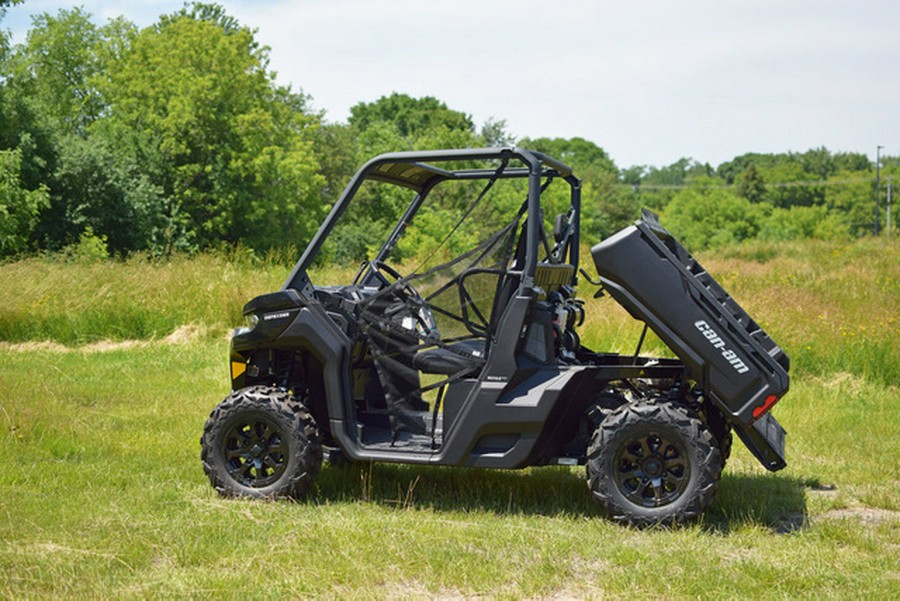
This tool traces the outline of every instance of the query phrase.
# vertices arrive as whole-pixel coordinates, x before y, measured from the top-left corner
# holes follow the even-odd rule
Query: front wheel
[[[214,488],[223,496],[264,497],[301,497],[308,491],[321,466],[322,452],[315,423],[307,409],[286,390],[272,387],[254,386],[235,391],[227,397],[214,409],[206,422],[201,440],[201,458],[204,470]]]
[[[604,507],[612,519],[639,526],[686,523],[699,517],[712,501],[722,469],[722,458],[716,441],[702,421],[684,408],[666,402],[638,401],[620,407],[605,418],[596,429],[588,449],[587,473],[588,485],[593,495]]]

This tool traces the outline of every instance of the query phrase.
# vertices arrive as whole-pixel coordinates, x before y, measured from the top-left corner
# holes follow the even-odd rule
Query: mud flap
[[[786,432],[780,424],[771,414],[767,413],[759,419],[748,429],[744,429],[737,427],[734,430],[747,447],[766,469],[774,472],[782,469],[787,465],[784,457]]]

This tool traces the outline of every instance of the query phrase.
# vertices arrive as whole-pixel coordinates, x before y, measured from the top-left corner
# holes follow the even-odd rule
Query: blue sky
[[[220,1],[241,23],[258,29],[258,39],[271,48],[271,68],[278,72],[278,81],[305,90],[330,121],[346,121],[351,105],[397,91],[415,96],[432,95],[482,123],[489,118],[506,119],[509,131],[516,136],[586,137],[606,149],[620,168],[635,164],[666,165],[684,156],[716,165],[744,152],[802,151],[824,145],[831,150],[864,152],[874,159],[876,145],[884,146],[883,154],[900,155],[900,68],[900,3],[885,1],[856,2],[827,0],[675,1],[616,2],[605,0],[510,1],[458,0],[453,2],[334,0],[266,1]],[[183,6],[181,1],[151,0],[138,3],[92,0],[81,3],[100,22],[121,14],[142,27]],[[30,24],[30,15],[73,5],[53,0],[28,0],[9,10],[3,24],[21,42]]]

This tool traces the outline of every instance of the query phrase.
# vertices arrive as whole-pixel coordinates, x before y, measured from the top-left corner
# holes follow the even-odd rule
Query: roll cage
[[[528,179],[527,198],[523,205],[527,226],[524,232],[524,257],[519,276],[519,291],[533,287],[542,244],[548,263],[565,262],[573,266],[570,284],[576,285],[579,262],[581,180],[574,176],[572,168],[542,153],[514,147],[498,148],[399,152],[384,154],[372,159],[357,171],[308,245],[282,287],[283,291],[291,288],[310,297],[313,284],[308,273],[324,243],[353,201],[366,180],[390,184],[415,191],[415,195],[370,264],[384,261],[435,188],[445,181],[487,180],[489,188],[497,179]],[[554,229],[555,245],[551,250],[544,227],[541,200],[542,189],[553,179],[562,179],[568,183],[570,204],[568,212],[557,217]],[[367,282],[370,270],[364,266],[358,277]]]

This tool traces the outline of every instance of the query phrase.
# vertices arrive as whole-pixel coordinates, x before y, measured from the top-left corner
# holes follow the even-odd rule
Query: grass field
[[[383,464],[324,468],[307,502],[251,502],[220,499],[206,481],[199,463],[199,437],[206,415],[228,391],[227,328],[239,320],[241,305],[253,295],[279,287],[288,270],[282,264],[208,255],[159,263],[144,261],[77,263],[35,259],[0,265],[0,404],[0,597],[331,597],[394,598],[482,596],[506,598],[897,597],[900,576],[900,245],[866,239],[849,245],[801,244],[747,246],[699,258],[787,351],[793,362],[791,392],[774,410],[788,432],[788,468],[768,474],[741,446],[727,465],[716,500],[700,524],[682,529],[632,530],[603,520],[587,492],[581,468],[544,468],[514,472],[406,467]],[[590,347],[631,352],[641,329],[608,299],[592,300],[584,337]],[[652,339],[645,352],[664,351]]]

